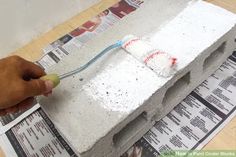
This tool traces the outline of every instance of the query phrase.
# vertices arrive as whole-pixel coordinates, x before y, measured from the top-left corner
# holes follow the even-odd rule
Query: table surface
[[[50,31],[40,36],[36,39],[33,40],[29,43],[23,47],[12,53],[31,61],[35,61],[39,59],[42,54],[43,54],[42,49],[43,48],[60,37],[64,35],[78,27],[80,25],[87,21],[91,18],[96,15],[100,12],[106,9],[114,4],[120,0],[101,0],[99,3],[93,6],[72,18],[65,22],[57,26]],[[224,127],[203,149],[206,150],[236,150],[236,117]],[[206,0],[206,1],[224,8],[235,13],[236,13],[236,0]],[[0,149],[0,157],[5,157],[5,156],[1,151],[1,147]]]

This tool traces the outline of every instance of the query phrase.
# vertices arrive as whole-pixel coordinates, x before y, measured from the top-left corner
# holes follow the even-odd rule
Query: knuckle
[[[11,55],[10,60],[13,64],[20,64],[24,61],[23,60],[21,57],[14,55],[16,56],[12,56]]]
[[[11,59],[16,62],[18,62],[22,60],[22,58],[16,55],[12,56],[11,55]]]

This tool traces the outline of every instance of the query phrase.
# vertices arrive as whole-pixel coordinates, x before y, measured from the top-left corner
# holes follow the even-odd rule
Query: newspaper
[[[166,116],[155,124],[136,144],[125,153],[122,157],[157,157],[161,155],[165,155],[166,152],[173,152],[177,150],[199,150],[213,138],[231,119],[235,117],[236,113],[236,50],[219,69],[200,85]]]
[[[68,144],[62,137],[51,121],[45,113],[41,108],[40,108],[35,111],[29,116],[19,123],[13,127],[0,137],[0,144],[5,154],[10,157],[47,157],[51,156],[60,157],[77,157],[76,153],[72,149]]]
[[[97,35],[105,31],[112,26],[118,21],[122,19],[125,16],[129,14],[139,8],[144,1],[142,0],[121,0],[120,2],[102,12],[74,30],[55,41],[48,46],[43,49],[45,54],[35,63],[45,69],[46,69],[62,60],[63,58],[71,53],[76,53],[81,47],[85,43]],[[0,118],[0,135],[2,134],[18,123],[22,120],[40,107],[41,105],[37,104],[28,110],[19,112],[20,113],[9,114]]]
[[[156,157],[168,151],[179,150],[199,150],[217,134],[236,114],[236,100],[233,96],[236,92],[236,52],[234,52],[220,68],[198,87],[165,117],[159,121],[132,147],[121,157]],[[38,103],[30,109],[26,111],[9,115],[5,117],[0,117],[0,145],[3,152],[11,157],[46,157],[50,156],[65,157],[77,157],[76,153],[60,132],[56,128],[42,109]],[[62,60],[63,58],[71,53],[76,53],[81,47],[85,43],[98,34],[101,33],[113,25],[119,20],[128,14],[136,10],[143,2],[139,0],[123,0],[111,7],[81,26],[52,43],[44,49],[45,55],[36,63],[46,69]]]
[[[33,112],[39,108],[40,106],[37,102],[35,105],[26,111],[22,111],[15,113],[8,114],[4,116],[0,117],[0,135],[3,134],[12,127],[21,121],[26,117],[30,115]]]

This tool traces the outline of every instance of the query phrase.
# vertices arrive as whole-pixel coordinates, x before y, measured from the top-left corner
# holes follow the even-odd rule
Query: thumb
[[[39,95],[50,92],[53,88],[53,82],[49,80],[43,81],[45,80],[37,79],[33,79],[29,81],[26,81],[25,87],[25,91],[26,93],[29,97],[33,97]]]

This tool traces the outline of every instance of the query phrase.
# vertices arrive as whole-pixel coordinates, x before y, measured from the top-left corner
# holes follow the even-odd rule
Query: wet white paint
[[[142,104],[146,100],[144,99],[148,97],[155,92],[155,89],[159,86],[161,82],[156,82],[157,76],[149,70],[143,65],[139,63],[131,57],[127,57],[129,58],[120,61],[117,65],[109,64],[103,72],[99,74],[82,87],[87,93],[90,96],[107,110],[110,111],[115,111],[125,113],[129,113],[134,110]]]

